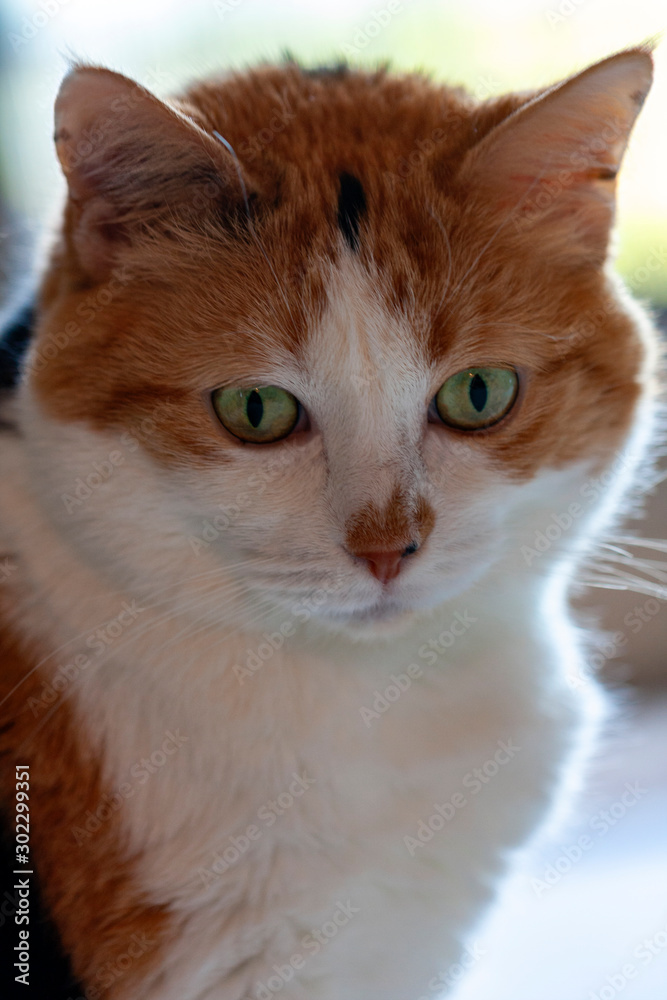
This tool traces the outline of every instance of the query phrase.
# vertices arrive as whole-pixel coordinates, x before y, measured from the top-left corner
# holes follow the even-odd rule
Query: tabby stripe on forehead
[[[339,177],[340,187],[338,203],[338,225],[349,247],[354,251],[359,250],[359,220],[366,210],[366,197],[360,181],[354,175],[344,172]]]

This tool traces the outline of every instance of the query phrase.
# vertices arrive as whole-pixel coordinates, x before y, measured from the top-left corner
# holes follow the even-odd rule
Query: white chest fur
[[[233,1000],[281,991],[285,996],[398,1000],[421,995],[427,983],[456,960],[465,933],[494,889],[509,849],[521,843],[545,814],[573,751],[580,747],[585,717],[583,695],[569,684],[562,652],[571,640],[562,621],[549,627],[539,606],[529,613],[527,593],[490,597],[484,593],[445,608],[397,642],[308,641],[298,633],[280,644],[279,632],[223,635],[206,631],[195,640],[175,639],[176,626],[153,629],[151,639],[119,641],[82,677],[73,697],[92,739],[105,747],[108,786],[132,847],[143,854],[140,876],[149,898],[169,904],[183,921],[178,943],[166,961],[170,978],[147,997]]]
[[[575,754],[586,749],[598,702],[578,677],[576,637],[565,615],[563,593],[546,594],[543,577],[502,567],[462,596],[413,621],[398,638],[352,640],[314,627],[315,616],[301,612],[250,626],[194,624],[196,609],[177,615],[107,586],[98,568],[78,556],[66,532],[30,505],[25,460],[19,454],[4,489],[5,537],[19,551],[37,603],[19,609],[25,632],[62,644],[44,674],[84,657],[65,691],[89,740],[103,754],[106,793],[97,810],[72,831],[73,842],[95,834],[112,813],[122,823],[129,851],[142,859],[136,875],[147,898],[170,906],[179,935],[143,996],[148,1000],[257,1000],[275,994],[298,1000],[409,1000],[424,994],[457,958],[469,930],[496,886],[508,855],[544,818]],[[127,544],[144,545],[139,523]],[[159,576],[160,554],[148,549]]]

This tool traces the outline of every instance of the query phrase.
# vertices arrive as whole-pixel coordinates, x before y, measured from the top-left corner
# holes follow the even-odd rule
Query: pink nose
[[[381,583],[385,584],[394,579],[399,575],[403,558],[415,551],[416,546],[411,546],[405,549],[386,551],[356,551],[355,555],[367,561],[371,572]]]

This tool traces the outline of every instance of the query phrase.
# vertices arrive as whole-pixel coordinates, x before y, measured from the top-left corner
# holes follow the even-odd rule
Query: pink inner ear
[[[608,59],[529,102],[494,128],[470,154],[470,172],[485,188],[492,184],[502,187],[503,183],[530,183],[563,170],[570,172],[571,180],[589,181],[598,178],[603,167],[618,169],[643,96],[648,90],[651,80],[651,58],[646,52],[636,51]]]
[[[113,208],[105,199],[98,197],[86,198],[81,204],[77,204],[73,209],[79,216],[73,230],[73,242],[79,258],[86,272],[94,281],[103,281],[108,277],[115,260],[115,250],[119,243],[125,241],[124,231],[121,225],[114,222]]]
[[[116,109],[119,101],[128,101],[129,96],[142,94],[141,88],[127,78],[109,71],[90,68],[76,68],[66,77],[61,86],[54,108],[56,150],[67,181],[71,197],[76,201],[92,197],[96,192],[96,187],[86,175],[85,165],[91,158],[98,159],[105,142],[105,133],[109,132],[115,120],[120,117]]]
[[[69,230],[78,260],[83,270],[96,280],[104,280],[118,256],[123,244],[129,242],[133,225],[139,220],[156,219],[161,206],[170,206],[165,211],[196,204],[189,187],[181,179],[191,177],[195,185],[203,175],[219,178],[219,192],[226,187],[226,174],[230,169],[229,156],[221,145],[179,110],[163,102],[131,80],[110,71],[79,66],[63,82],[55,107],[55,140],[57,153],[69,188]]]
[[[650,87],[652,66],[649,54],[639,49],[610,58],[533,99],[500,123],[471,150],[460,177],[469,184],[472,196],[478,195],[507,216],[506,221],[519,232],[528,231],[547,241],[554,261],[561,252],[564,260],[580,254],[583,259],[601,261],[606,254],[614,212],[614,182],[642,99]]]

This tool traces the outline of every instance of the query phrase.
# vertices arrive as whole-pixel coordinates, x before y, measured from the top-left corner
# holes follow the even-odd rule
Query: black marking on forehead
[[[338,213],[337,217],[338,225],[350,248],[354,251],[359,250],[359,221],[366,211],[366,198],[360,181],[354,176],[345,172],[339,176],[340,186],[338,205]]]
[[[301,68],[302,74],[307,78],[319,80],[327,80],[331,79],[338,80],[342,79],[350,75],[350,66],[343,60],[335,63],[319,66],[307,69]]]

